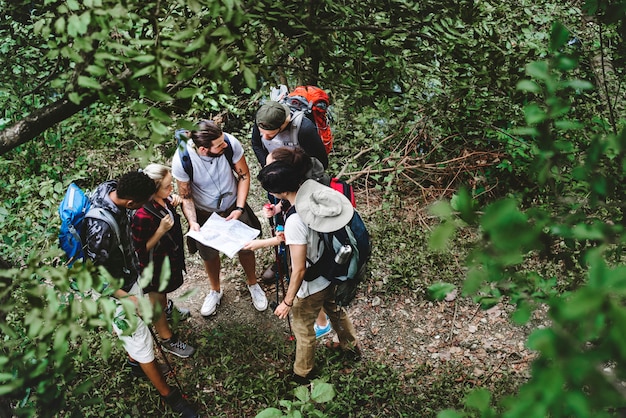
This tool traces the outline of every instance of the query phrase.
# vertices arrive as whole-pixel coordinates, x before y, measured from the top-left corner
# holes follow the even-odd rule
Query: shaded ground
[[[486,311],[481,310],[477,304],[466,298],[453,298],[449,301],[435,302],[425,300],[421,294],[408,292],[402,295],[389,295],[377,291],[374,285],[364,286],[348,310],[357,331],[364,359],[383,363],[408,374],[421,364],[428,364],[436,369],[451,361],[465,365],[477,383],[484,383],[504,373],[525,376],[534,354],[524,346],[530,329],[543,326],[544,316],[539,312],[528,326],[520,327],[512,324],[508,318],[510,307],[498,305]],[[177,303],[192,310],[192,326],[212,328],[222,321],[256,324],[259,329],[274,329],[285,331],[289,328],[287,322],[274,316],[269,309],[264,312],[255,311],[243,277],[243,271],[236,259],[223,258],[222,271],[222,284],[224,295],[215,315],[205,319],[198,313],[208,289],[208,281],[198,255],[188,257],[188,274],[182,287],[170,296],[174,298],[190,290],[196,291],[186,299]],[[260,275],[273,258],[273,252],[268,249],[259,252],[257,271]],[[262,284],[270,301],[276,301],[275,286]],[[337,338],[333,331],[327,338]]]

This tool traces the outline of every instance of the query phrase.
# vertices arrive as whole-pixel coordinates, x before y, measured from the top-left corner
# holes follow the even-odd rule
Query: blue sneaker
[[[321,327],[317,325],[317,323],[314,324],[314,328],[316,336],[316,338],[320,338],[328,334],[332,331],[332,327],[330,322],[327,318],[327,324],[325,327]]]

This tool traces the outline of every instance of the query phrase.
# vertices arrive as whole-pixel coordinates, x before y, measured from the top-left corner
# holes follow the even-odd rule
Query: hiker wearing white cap
[[[360,352],[354,327],[345,310],[336,304],[334,298],[334,288],[329,279],[322,276],[312,277],[316,274],[309,267],[320,259],[324,250],[324,244],[317,232],[330,232],[340,228],[347,224],[353,216],[354,210],[350,201],[340,193],[313,180],[305,180],[301,170],[283,162],[277,161],[264,167],[257,177],[264,189],[277,198],[287,200],[291,205],[285,224],[285,243],[289,246],[291,262],[291,274],[289,286],[283,300],[273,312],[282,319],[293,313],[293,329],[296,339],[296,356],[293,368],[293,381],[305,385],[315,376],[314,365],[314,357],[316,342],[314,324],[320,310],[324,308],[339,339],[339,344],[331,344],[329,348],[338,349],[354,359],[360,358]]]

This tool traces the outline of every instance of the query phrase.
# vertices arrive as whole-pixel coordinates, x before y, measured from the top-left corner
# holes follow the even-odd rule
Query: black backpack
[[[344,227],[332,232],[324,233],[316,231],[324,245],[322,256],[314,263],[307,259],[310,265],[307,269],[304,277],[304,281],[311,281],[320,276],[325,276],[335,287],[335,302],[340,306],[346,306],[350,304],[356,295],[358,285],[364,278],[367,272],[367,263],[371,255],[371,242],[369,233],[360,215],[355,210],[351,219]],[[296,212],[296,207],[291,207],[287,213],[287,217]],[[343,258],[342,254],[349,254]]]
[[[177,129],[175,132],[175,139],[176,139],[183,168],[189,177],[191,182],[193,180],[193,168],[192,163],[187,146],[187,138],[185,134],[188,131],[184,129]],[[234,165],[233,160],[234,152],[228,135],[224,132],[224,139],[227,145],[224,153],[230,165],[232,170],[234,170]]]

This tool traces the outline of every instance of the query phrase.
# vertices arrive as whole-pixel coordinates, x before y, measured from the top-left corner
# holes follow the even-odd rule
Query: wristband
[[[287,306],[291,308],[293,306],[293,302],[292,304],[288,304],[285,299],[284,301],[283,299],[283,303]]]
[[[242,213],[244,212],[244,208],[239,206],[238,206],[233,210],[238,210],[242,212]]]

